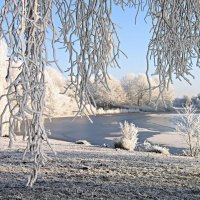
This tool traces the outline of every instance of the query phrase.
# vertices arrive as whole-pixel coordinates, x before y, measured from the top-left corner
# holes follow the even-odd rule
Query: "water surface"
[[[127,121],[130,123],[134,123],[137,127],[141,128],[137,138],[139,138],[138,142],[143,143],[147,139],[155,135],[165,132],[170,132],[174,131],[174,126],[173,121],[175,114],[157,113],[125,113],[123,114],[105,115],[91,116],[93,123],[92,123],[85,117],[78,117],[75,119],[71,117],[63,118],[58,118],[52,119],[52,122],[46,121],[45,126],[48,130],[49,128],[52,133],[50,138],[67,141],[74,142],[78,140],[83,139],[88,141],[94,145],[101,145],[106,144],[113,147],[113,142],[111,138],[120,136],[120,128],[119,123],[122,122]],[[183,149],[179,149],[170,147],[171,152],[179,152]]]

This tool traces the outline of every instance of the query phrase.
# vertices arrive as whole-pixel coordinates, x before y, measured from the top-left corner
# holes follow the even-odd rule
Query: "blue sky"
[[[146,67],[146,53],[150,36],[149,29],[150,31],[150,24],[145,23],[144,18],[144,13],[140,13],[137,19],[137,24],[135,24],[135,9],[133,8],[128,8],[124,11],[119,7],[115,7],[114,11],[113,12],[113,21],[118,24],[121,28],[117,30],[121,41],[121,50],[129,57],[127,58],[123,57],[122,55],[119,61],[121,67],[120,71],[119,69],[114,69],[110,70],[110,74],[111,73],[118,78],[120,78],[128,73],[145,73]]]
[[[110,74],[119,79],[120,79],[127,74],[132,73],[136,74],[141,73],[145,73],[146,67],[146,53],[148,45],[149,40],[151,36],[149,32],[151,23],[145,23],[144,18],[144,12],[140,12],[137,19],[137,23],[135,26],[135,16],[136,10],[133,8],[126,8],[124,12],[120,7],[113,7],[112,17],[115,23],[122,27],[118,31],[119,36],[121,41],[121,50],[127,54],[128,58],[125,58],[122,54],[119,60],[119,63],[122,69],[114,68],[110,69],[109,72]],[[192,86],[184,81],[180,82],[181,81],[174,80],[174,85],[177,97],[182,97],[184,94],[192,96],[200,93],[200,80],[198,74],[200,74],[200,69],[195,69],[192,73],[196,76],[196,80],[191,80]],[[67,55],[62,52],[63,51],[58,51],[57,56],[60,65],[66,68],[67,63],[66,61]],[[0,8],[2,5],[2,1],[0,1]]]

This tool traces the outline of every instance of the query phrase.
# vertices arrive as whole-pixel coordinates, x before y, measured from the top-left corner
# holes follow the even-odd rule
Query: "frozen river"
[[[173,135],[169,142],[165,144],[166,141],[162,142],[162,136],[160,143],[157,136],[164,134],[163,139],[166,134],[174,133],[174,128],[173,119],[177,114],[157,113],[124,113],[126,114],[104,115],[92,116],[93,124],[89,122],[88,118],[77,118],[73,120],[73,118],[59,118],[53,119],[50,124],[47,120],[45,127],[51,130],[52,134],[49,138],[74,142],[77,140],[83,139],[89,141],[91,144],[98,145],[108,144],[110,146],[114,145],[112,139],[120,136],[120,131],[119,122],[123,122],[126,121],[134,123],[139,128],[138,141],[139,143],[143,143],[147,139],[151,141],[157,141],[158,144],[164,144],[169,148],[172,153],[181,153],[182,149],[182,146],[173,144]]]

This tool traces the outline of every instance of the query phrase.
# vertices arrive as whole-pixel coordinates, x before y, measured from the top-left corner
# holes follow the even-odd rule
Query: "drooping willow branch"
[[[60,22],[62,25],[60,31],[60,41],[63,47],[68,52],[69,60],[68,59],[69,66],[68,71],[71,78],[71,84],[66,88],[71,87],[75,88],[75,97],[78,104],[79,105],[78,114],[87,111],[86,105],[91,104],[91,100],[95,106],[95,103],[89,89],[89,82],[92,76],[97,84],[100,82],[107,88],[107,78],[108,76],[107,67],[119,67],[117,60],[121,52],[119,47],[120,45],[120,41],[117,34],[115,25],[112,20],[111,16],[113,1],[99,1],[95,0],[83,1],[85,0],[74,1],[56,0],[55,5]],[[123,7],[135,3],[135,1],[114,1],[114,3],[119,4]]]
[[[162,92],[168,87],[171,82],[172,84],[174,78],[181,80],[182,78],[190,84],[189,76],[190,78],[194,78],[192,71],[195,65],[200,68],[200,0],[162,0],[154,1],[156,0],[151,0],[147,2],[147,15],[146,17],[150,16],[152,21],[152,26],[151,30],[152,34],[152,37],[149,43],[147,55],[147,74],[149,74],[150,63],[151,64],[150,60],[153,60],[153,64],[155,69],[155,73],[159,78],[159,86],[160,94],[158,98],[162,96]]]
[[[9,123],[10,125],[10,137],[12,142],[14,135],[14,129],[16,121],[24,121],[25,125],[25,136],[28,136],[28,143],[26,151],[30,151],[34,157],[34,169],[28,185],[32,186],[36,179],[39,168],[46,161],[46,156],[43,151],[43,144],[47,139],[47,135],[45,131],[43,119],[44,101],[45,89],[44,68],[52,62],[48,60],[48,53],[47,49],[51,49],[53,56],[53,62],[59,67],[56,56],[56,46],[59,45],[66,51],[68,59],[65,63],[69,65],[67,70],[71,80],[71,84],[67,87],[73,87],[75,92],[75,97],[79,107],[78,114],[88,112],[86,105],[91,103],[93,99],[89,89],[89,82],[91,77],[94,77],[96,83],[101,82],[107,87],[108,67],[118,67],[118,60],[120,53],[120,41],[117,34],[116,27],[111,18],[113,5],[121,6],[123,10],[127,6],[136,8],[136,16],[141,9],[147,8],[147,17],[152,18],[152,38],[149,44],[147,56],[147,75],[150,65],[149,59],[152,58],[156,69],[154,73],[159,75],[159,84],[160,94],[165,89],[172,80],[174,75],[178,78],[183,78],[188,81],[186,76],[191,74],[194,60],[196,60],[196,65],[199,66],[199,51],[200,47],[199,34],[200,29],[199,25],[200,5],[199,0],[148,0],[144,1],[140,0],[58,0],[10,0],[5,2],[0,14],[0,34],[7,42],[9,49],[9,63],[7,79],[10,83],[6,96],[8,102],[1,116],[0,122],[4,113],[9,109],[10,115]],[[11,75],[14,61],[20,61],[19,74],[13,79]]]
[[[52,10],[52,1],[41,1],[37,0],[31,1],[23,0],[13,1],[6,1],[1,11],[0,19],[1,25],[1,35],[6,39],[10,51],[8,72],[6,77],[10,82],[6,96],[7,98],[7,104],[4,111],[1,116],[1,119],[7,108],[10,112],[9,125],[9,132],[11,143],[15,135],[14,128],[17,120],[24,121],[25,127],[24,136],[28,136],[28,144],[25,152],[30,151],[33,155],[33,172],[27,184],[28,185],[32,186],[36,179],[39,168],[46,160],[46,156],[43,150],[43,142],[47,140],[47,135],[45,131],[43,120],[44,100],[45,91],[44,72],[44,68],[47,63],[46,56],[46,50],[45,45],[46,33],[51,24],[49,20]],[[18,75],[12,80],[11,74],[13,69],[13,65],[15,61],[21,62]]]

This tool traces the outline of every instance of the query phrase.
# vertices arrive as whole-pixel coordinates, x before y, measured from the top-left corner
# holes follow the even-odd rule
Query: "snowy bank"
[[[12,150],[7,149],[8,138],[2,136],[0,139],[0,199],[88,199],[178,199],[200,199],[200,163],[198,159],[185,157],[171,156],[163,156],[158,154],[117,150],[97,147],[95,146],[84,146],[61,141],[49,140],[53,147],[57,152],[57,157],[53,156],[53,153],[46,148],[47,153],[54,159],[48,161],[47,165],[42,168],[37,183],[31,188],[24,187],[27,180],[27,174],[29,173],[28,162],[21,163],[21,158],[25,144],[19,136],[15,146]]]

